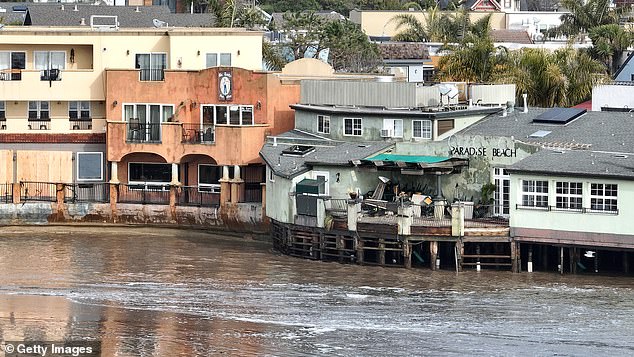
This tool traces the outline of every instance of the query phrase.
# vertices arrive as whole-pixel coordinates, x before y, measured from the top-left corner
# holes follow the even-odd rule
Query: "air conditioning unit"
[[[385,138],[389,138],[392,137],[392,130],[390,129],[382,129],[381,132],[381,137]]]

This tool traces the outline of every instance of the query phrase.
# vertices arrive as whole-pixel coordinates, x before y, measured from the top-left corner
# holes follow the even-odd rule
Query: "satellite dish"
[[[156,19],[152,19],[154,27],[158,28],[165,27],[167,26],[167,22]]]
[[[446,96],[450,99],[452,99],[456,97],[459,93],[459,92],[458,88],[454,85],[452,84],[442,83],[438,85],[438,89],[439,89],[441,95]]]

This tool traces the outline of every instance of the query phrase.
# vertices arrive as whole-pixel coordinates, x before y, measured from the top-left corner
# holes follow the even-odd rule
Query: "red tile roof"
[[[53,134],[31,133],[0,133],[0,143],[93,143],[100,144],[106,142],[106,133],[77,134]]]
[[[534,44],[528,33],[524,30],[518,30],[500,29],[498,30],[491,30],[490,34],[494,42],[512,43],[525,44]]]

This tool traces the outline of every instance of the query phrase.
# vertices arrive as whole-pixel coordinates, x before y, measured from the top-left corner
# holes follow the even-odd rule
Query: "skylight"
[[[286,156],[297,156],[302,157],[314,151],[315,147],[314,146],[302,145],[294,145],[284,150],[283,149],[282,154]]]
[[[542,113],[533,119],[533,123],[553,124],[560,125],[564,125],[579,117],[587,112],[586,109],[574,108],[552,108]]]
[[[528,136],[530,138],[542,138],[550,134],[551,132],[552,131],[540,130],[533,133]]]

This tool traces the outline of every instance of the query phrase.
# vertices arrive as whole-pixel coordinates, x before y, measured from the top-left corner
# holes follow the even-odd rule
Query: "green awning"
[[[384,161],[401,162],[415,164],[430,164],[437,163],[449,160],[449,157],[429,156],[407,155],[400,155],[396,154],[382,153],[369,158],[366,160],[375,161]]]

